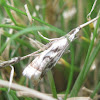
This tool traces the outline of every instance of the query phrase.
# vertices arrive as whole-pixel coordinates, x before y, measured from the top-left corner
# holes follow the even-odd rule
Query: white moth
[[[49,43],[45,46],[47,46],[47,50],[45,50],[38,55],[24,70],[23,73],[23,75],[28,77],[28,78],[32,79],[34,85],[37,85],[40,80],[48,70],[52,68],[54,66],[55,66],[58,61],[66,49],[70,48],[69,47],[70,42],[72,42],[74,40],[76,33],[80,30],[77,28],[73,30],[66,35],[62,37],[58,38],[57,38],[53,40]]]

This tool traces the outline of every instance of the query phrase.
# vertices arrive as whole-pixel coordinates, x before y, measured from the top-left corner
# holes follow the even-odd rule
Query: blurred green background
[[[94,0],[0,0],[0,62],[4,61],[9,60],[14,57],[23,56],[33,52],[37,50],[26,37],[29,37],[35,40],[35,39],[44,44],[48,43],[48,41],[44,39],[37,34],[37,31],[40,31],[42,35],[48,38],[57,38],[66,34],[74,28],[86,22],[87,22],[87,16],[91,9],[94,2]],[[87,26],[78,33],[77,38],[72,44],[71,42],[70,52],[68,53],[64,53],[64,54],[57,64],[52,70],[52,73],[48,72],[35,89],[43,93],[46,93],[53,94],[54,98],[58,94],[66,95],[65,99],[69,93],[71,97],[72,96],[90,96],[91,94],[86,91],[82,90],[83,85],[84,86],[91,90],[95,90],[95,87],[99,84],[100,84],[100,50],[100,30],[99,25],[93,24],[93,23],[89,26]],[[33,56],[13,65],[15,70],[13,82],[26,86],[33,88],[32,82],[23,76],[22,77],[22,72],[25,67],[33,60]],[[23,97],[19,97],[17,96],[15,91],[10,91],[10,93],[8,93],[6,88],[0,88],[0,100],[37,100],[37,98]],[[0,69],[0,78],[4,80],[9,80],[10,74],[10,66],[3,68]],[[94,10],[91,15],[91,19],[96,17],[99,12],[100,8],[100,0],[98,0]],[[27,4],[30,13],[33,19],[31,22],[29,20],[25,11],[24,5]],[[79,79],[82,82],[78,82]],[[74,89],[74,88],[76,88],[76,93]],[[100,90],[99,88],[99,92],[96,92],[99,94]],[[100,22],[98,19],[98,23]],[[92,34],[97,34],[95,35]]]

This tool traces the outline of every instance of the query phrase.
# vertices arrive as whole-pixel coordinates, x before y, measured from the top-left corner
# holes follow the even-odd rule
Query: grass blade
[[[86,58],[83,68],[78,77],[71,91],[70,96],[71,97],[77,96],[78,93],[81,87],[88,72],[84,72],[87,70],[87,65],[89,61],[89,57],[91,53],[93,46],[95,37],[96,37],[98,26],[99,28],[100,19],[100,17],[97,21],[97,23],[96,27],[94,31],[93,38],[90,44]]]
[[[91,99],[93,99],[95,95],[100,89],[100,80],[99,82],[95,89],[91,95],[91,97],[90,95]]]
[[[67,97],[70,90],[73,77],[74,67],[74,52],[72,44],[71,45],[71,60],[72,58],[71,63],[71,69],[69,77],[68,84],[65,94],[64,100],[66,100]]]
[[[57,98],[57,94],[55,85],[52,73],[51,71],[48,71],[48,74],[47,72],[49,80],[52,92],[54,98]]]

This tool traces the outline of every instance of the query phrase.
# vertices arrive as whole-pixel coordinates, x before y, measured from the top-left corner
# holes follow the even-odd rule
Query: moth
[[[32,80],[34,85],[37,85],[40,80],[45,74],[48,70],[52,69],[53,65],[54,67],[58,61],[61,57],[65,51],[65,50],[69,48],[70,42],[72,42],[74,40],[76,33],[80,30],[76,28],[76,29],[73,30],[66,35],[59,38],[56,38],[52,40],[47,44],[46,45],[47,49],[40,53],[25,69],[24,68],[23,75],[26,76]]]
[[[63,36],[59,38],[52,39],[49,43],[45,45],[46,47],[46,49],[37,56],[24,70],[23,73],[23,75],[27,77],[33,81],[34,86],[38,84],[38,83],[48,70],[52,69],[53,65],[54,67],[58,61],[61,57],[65,51],[66,50],[68,50],[71,42],[75,39],[76,35],[79,31],[80,29],[89,24],[98,19],[98,17],[95,18],[88,22],[83,24],[78,27],[74,29],[64,36]]]

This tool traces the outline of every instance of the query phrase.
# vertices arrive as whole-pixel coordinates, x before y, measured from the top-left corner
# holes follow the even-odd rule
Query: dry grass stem
[[[89,98],[91,97],[73,97],[71,98],[66,99],[69,100],[93,100]]]
[[[23,91],[17,91],[17,96],[22,97],[23,96],[35,98],[34,97],[32,94],[32,93],[27,92]],[[64,94],[57,94],[57,97],[59,97],[63,98],[64,96]],[[46,94],[46,95],[50,96],[54,96],[51,94]]]
[[[89,18],[95,7],[97,0],[95,0],[91,10],[89,14],[88,13],[87,18]]]
[[[11,87],[10,88],[15,90],[18,91],[24,91],[28,93],[30,93],[35,97],[40,98],[38,99],[49,100],[56,100],[58,99],[54,99],[54,98],[47,95],[43,93],[41,93],[33,89],[28,88],[24,86],[19,85],[15,83],[12,83]],[[0,87],[9,87],[9,82],[8,81],[0,80]]]
[[[25,7],[26,13],[28,17],[30,23],[32,26],[33,21],[32,17],[27,6],[27,4],[25,4],[24,7]]]

